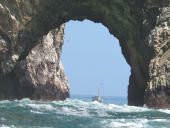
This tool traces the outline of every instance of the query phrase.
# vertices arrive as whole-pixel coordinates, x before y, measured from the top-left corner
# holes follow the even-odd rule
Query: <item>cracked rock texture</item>
[[[0,3],[0,100],[9,99],[20,99],[26,97],[38,100],[63,100],[69,97],[69,84],[64,72],[60,59],[64,37],[64,23],[70,20],[81,20],[88,19],[98,23],[99,22],[106,26],[110,32],[119,39],[122,52],[127,62],[131,68],[131,74],[129,79],[128,92],[128,104],[130,105],[141,106],[145,104],[149,107],[154,108],[170,108],[170,36],[170,0],[111,0],[107,1],[99,0],[47,0],[1,0]]]
[[[158,107],[165,108],[170,108],[170,7],[165,7],[159,10],[161,13],[157,16],[155,28],[153,29],[149,35],[148,39],[149,47],[151,47],[153,49],[154,55],[153,53],[153,57],[150,61],[149,68],[149,77],[148,86],[146,90],[145,100],[146,104],[153,107],[154,108],[160,108]]]
[[[61,47],[64,41],[63,39],[64,31],[64,25],[62,25],[59,29],[55,29],[50,31],[46,36],[43,36],[38,45],[32,49],[26,59],[19,62],[16,66],[15,73],[18,78],[19,82],[19,86],[18,87],[20,91],[19,91],[21,98],[26,96],[30,97],[34,99],[43,100],[63,100],[69,97],[69,83],[64,73],[64,71],[60,58],[61,52],[57,50],[62,48]],[[28,90],[26,95],[21,93],[26,89]]]

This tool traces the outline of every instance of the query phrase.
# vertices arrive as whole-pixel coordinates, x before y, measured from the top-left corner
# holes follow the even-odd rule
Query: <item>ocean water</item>
[[[127,102],[126,98],[122,97],[104,97],[104,103],[91,102],[91,96],[82,96],[76,95],[64,101],[42,102],[34,101],[27,99],[12,101],[0,101],[0,128],[170,128],[170,110],[157,110],[149,109],[145,107],[141,107],[127,106]]]

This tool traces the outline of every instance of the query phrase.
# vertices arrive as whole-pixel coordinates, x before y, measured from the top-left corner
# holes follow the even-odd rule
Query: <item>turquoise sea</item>
[[[62,101],[44,102],[34,101],[27,99],[11,101],[0,101],[0,128],[170,128],[170,110],[157,110],[149,109],[145,107],[141,107],[127,106],[127,102],[126,98],[122,97],[104,97],[104,103],[91,102],[91,96],[86,96],[74,95],[69,99]]]

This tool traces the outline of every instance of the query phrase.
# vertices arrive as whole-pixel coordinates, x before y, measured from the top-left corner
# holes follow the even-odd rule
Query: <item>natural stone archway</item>
[[[170,13],[169,0],[143,0],[112,0],[108,1],[102,0],[52,0],[2,0],[0,3],[0,79],[0,99],[18,99],[26,97],[42,100],[63,100],[69,96],[69,86],[60,61],[61,48],[63,43],[64,27],[62,24],[70,20],[81,20],[88,19],[96,22],[100,22],[108,28],[111,34],[113,34],[119,39],[122,50],[122,52],[131,68],[131,74],[128,89],[128,105],[142,106],[144,103],[150,107],[159,108],[170,108],[170,76],[169,72],[170,62],[170,52],[169,48],[170,32]]]

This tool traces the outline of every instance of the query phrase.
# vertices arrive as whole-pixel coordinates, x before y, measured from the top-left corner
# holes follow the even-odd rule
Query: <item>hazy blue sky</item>
[[[71,94],[93,95],[97,94],[97,89],[100,85],[101,82],[103,82],[103,86],[101,88],[101,95],[108,96],[127,96],[127,88],[129,79],[130,71],[130,67],[126,62],[123,56],[119,45],[119,41],[112,35],[111,35],[106,27],[99,23],[95,23],[88,20],[84,20],[83,22],[77,21],[70,21],[66,23],[65,36],[65,43],[63,47],[62,60],[65,70],[65,72],[70,82]]]

